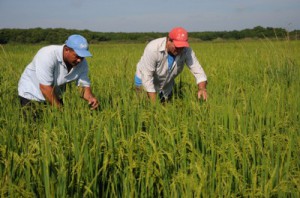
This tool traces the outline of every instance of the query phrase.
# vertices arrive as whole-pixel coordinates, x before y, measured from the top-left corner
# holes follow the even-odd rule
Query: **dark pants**
[[[164,97],[162,91],[159,95],[160,99],[161,104],[162,103],[170,101],[172,99],[173,93],[172,92],[166,97]]]
[[[19,96],[20,103],[22,107],[28,106],[32,106],[35,102],[32,101],[21,96]]]
[[[35,103],[39,103],[45,105],[48,103],[44,102],[39,102],[30,100],[25,98],[21,96],[19,96],[21,106],[23,107],[26,106],[31,106]],[[59,100],[62,105],[63,105],[63,100],[61,99]]]
[[[41,106],[45,106],[47,104],[44,102],[39,102],[30,100],[25,98],[21,96],[19,96],[23,118],[28,122],[36,122],[40,117],[42,113],[41,114],[42,109]]]
[[[20,104],[21,104],[23,117],[28,121],[31,122],[31,121],[35,122],[41,119],[43,112],[46,108],[47,104],[47,102],[40,102],[27,99],[21,96],[19,96]],[[62,105],[63,103],[62,99],[61,98],[60,101]]]

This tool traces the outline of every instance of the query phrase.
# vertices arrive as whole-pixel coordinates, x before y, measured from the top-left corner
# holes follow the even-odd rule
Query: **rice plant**
[[[1,68],[0,105],[1,109],[0,124],[0,197],[7,197],[240,197],[300,197],[300,125],[299,81],[300,67],[299,41],[263,41],[208,42],[191,44],[207,74],[209,99],[206,103],[196,100],[197,89],[193,77],[187,69],[176,79],[176,94],[171,102],[164,104],[151,104],[145,97],[136,95],[133,84],[133,78],[136,64],[142,54],[145,44],[100,44],[90,46],[93,58],[88,58],[93,91],[100,100],[100,108],[96,111],[90,111],[86,103],[80,97],[77,89],[74,84],[69,85],[64,96],[64,107],[62,111],[48,107],[39,107],[39,118],[35,120],[28,119],[21,111],[17,95],[17,82],[24,68],[41,46],[21,45],[3,45],[0,54]]]

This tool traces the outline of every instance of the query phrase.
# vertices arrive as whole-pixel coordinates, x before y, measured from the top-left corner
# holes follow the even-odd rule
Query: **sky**
[[[183,27],[191,32],[214,31],[223,31],[240,30],[257,26],[283,28],[289,31],[300,29],[300,0],[0,0],[0,29],[5,28],[21,28],[23,29],[41,27],[39,28],[57,28],[76,29],[81,30],[85,29],[98,32],[167,32],[174,27],[179,26]]]

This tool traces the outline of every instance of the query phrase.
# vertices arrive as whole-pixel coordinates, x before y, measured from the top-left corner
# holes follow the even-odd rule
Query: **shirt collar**
[[[63,51],[64,45],[61,45],[56,52],[56,56],[58,61],[64,63],[63,60]]]
[[[159,47],[159,51],[161,52],[165,52],[166,51],[166,47],[167,37],[164,37],[164,39],[162,39],[162,41]]]

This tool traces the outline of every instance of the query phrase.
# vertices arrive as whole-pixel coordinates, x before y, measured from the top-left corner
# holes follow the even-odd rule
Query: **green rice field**
[[[0,185],[0,197],[167,197],[300,197],[300,41],[283,41],[257,40],[252,41],[200,42],[190,43],[208,77],[208,91],[209,97],[207,102],[197,100],[197,89],[194,78],[186,67],[183,72],[176,80],[176,93],[172,101],[165,104],[151,104],[144,95],[137,95],[134,89],[133,80],[136,64],[141,56],[146,44],[106,43],[89,46],[94,57],[88,58],[93,91],[101,103],[98,111],[90,111],[87,102],[81,99],[75,84],[70,84],[64,96],[64,110],[40,107],[38,119],[34,120],[24,115],[20,108],[17,90],[18,81],[25,67],[42,45],[0,45]]]

